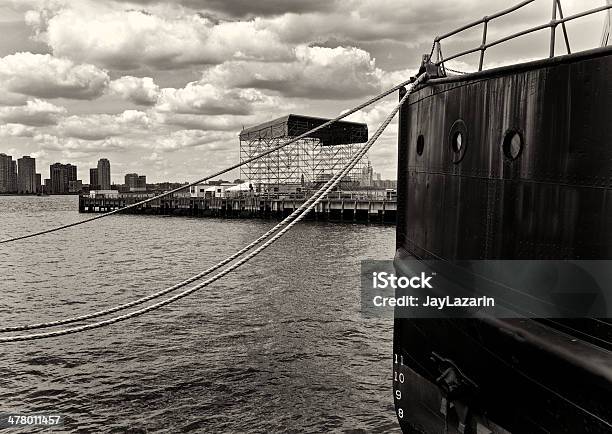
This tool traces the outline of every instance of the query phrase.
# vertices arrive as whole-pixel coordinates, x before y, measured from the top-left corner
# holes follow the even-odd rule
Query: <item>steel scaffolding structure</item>
[[[241,178],[251,181],[255,190],[259,192],[283,192],[283,186],[300,186],[306,188],[312,188],[328,180],[337,171],[346,164],[367,140],[368,136],[367,124],[339,121],[332,125],[271,154],[245,165],[241,169]],[[290,115],[243,130],[240,134],[240,159],[243,161],[260,154],[329,120],[291,114]],[[342,181],[343,185],[360,183],[367,160],[367,155]]]

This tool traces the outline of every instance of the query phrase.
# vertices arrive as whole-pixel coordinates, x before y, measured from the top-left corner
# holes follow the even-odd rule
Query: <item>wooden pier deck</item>
[[[146,204],[140,207],[125,211],[131,214],[188,216],[201,217],[279,219],[289,215],[307,199],[303,198],[278,198],[274,199],[255,197],[228,198],[176,197],[167,197]],[[308,219],[329,221],[390,224],[395,224],[397,207],[395,199],[377,198],[373,199],[355,198],[326,198],[309,214]],[[107,212],[133,204],[143,199],[142,197],[93,198],[88,196],[80,196],[79,201],[79,212],[86,213]]]

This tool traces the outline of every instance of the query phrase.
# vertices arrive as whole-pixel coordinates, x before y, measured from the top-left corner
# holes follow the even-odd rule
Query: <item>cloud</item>
[[[375,66],[375,62],[366,51],[353,47],[340,47],[332,48],[313,46],[299,46],[295,48],[293,61],[280,63],[231,61],[206,70],[201,80],[221,84],[228,87],[255,88],[279,91],[283,96],[319,99],[350,99],[375,93],[380,90],[380,82],[383,72]]]
[[[67,138],[45,133],[40,134],[36,134],[33,139],[38,145],[40,149],[48,151],[71,151],[74,157],[84,156],[90,154],[98,154],[102,151],[120,151],[126,148],[121,138],[113,137],[101,140],[94,141],[88,140],[83,140],[76,138]]]
[[[124,99],[139,105],[154,105],[158,98],[160,92],[159,88],[150,77],[142,77],[124,76],[111,82],[109,87],[112,92],[120,96]]]
[[[76,64],[71,60],[64,58],[58,58],[48,54],[34,54],[27,52],[20,52],[0,58],[0,78],[5,91],[43,98],[61,98],[84,99],[90,100],[101,96],[108,84],[109,78],[107,72],[89,64]]]
[[[51,54],[18,53],[0,59],[0,134],[4,143],[24,152],[34,152],[41,146],[56,147],[48,151],[50,156],[87,156],[87,165],[101,152],[108,152],[116,167],[150,169],[149,175],[173,179],[237,161],[239,129],[294,111],[323,116],[332,115],[352,105],[352,99],[363,100],[413,76],[423,53],[429,52],[434,36],[506,7],[507,0],[480,1],[476,0],[444,1],[433,7],[430,0],[390,0],[383,2],[372,0],[309,0],[289,2],[282,0],[174,0],[22,0],[13,2],[14,19],[26,15],[18,37],[33,31],[37,44],[16,44],[9,38],[0,42],[4,54],[27,50]],[[489,67],[535,56],[546,56],[547,35],[545,31],[487,50],[485,65]],[[489,23],[489,41],[534,24],[550,19],[548,2],[535,2],[514,15]],[[383,168],[390,178],[394,173],[397,125],[393,121],[369,154],[377,172]],[[568,28],[574,52],[591,37],[594,48],[601,34],[601,14],[574,31]],[[446,39],[442,46],[445,56],[480,44],[482,27]],[[397,94],[351,117],[368,123],[372,132],[397,100]],[[472,71],[477,67],[478,54],[448,64],[454,69]],[[563,9],[567,16],[585,8],[585,1],[567,0]],[[59,97],[67,111],[41,107],[39,100]],[[162,160],[165,171],[153,169]],[[82,101],[99,97],[95,105]],[[123,111],[137,104],[142,110]],[[140,158],[144,155],[156,155],[151,161]],[[601,0],[587,0],[594,6]]]
[[[0,137],[33,137],[35,133],[35,129],[31,127],[22,124],[14,123],[8,123],[6,124],[0,125]]]
[[[247,115],[258,109],[274,107],[278,102],[275,98],[267,95],[256,89],[230,89],[203,82],[188,83],[184,88],[163,88],[155,109],[161,112],[183,114],[226,115]]]
[[[200,10],[204,7],[208,10],[216,13],[220,13],[228,17],[272,16],[287,13],[301,13],[313,11],[330,11],[336,8],[336,1],[332,0],[303,0],[297,1],[275,0],[260,0],[256,1],[248,0],[207,0],[205,3],[200,0],[178,0],[174,2],[196,10]],[[162,3],[161,0],[127,0],[126,3],[131,4],[140,4],[150,6]]]
[[[226,151],[232,148],[237,148],[237,137],[235,133],[213,131],[191,130],[179,130],[164,137],[160,137],[151,145],[155,150],[166,151],[173,151],[181,149],[196,147],[204,147],[208,150],[213,151]]]
[[[236,134],[227,132],[192,130],[180,130],[153,137],[138,137],[116,136],[93,140],[70,137],[64,137],[59,135],[44,133],[34,135],[34,140],[40,149],[51,151],[71,151],[75,156],[98,155],[102,152],[122,152],[136,149],[161,152],[173,152],[196,147],[203,147],[209,150],[217,150],[222,152],[237,147]]]
[[[302,0],[298,1],[274,0],[260,0],[256,1],[248,0],[210,0],[206,2],[206,8],[216,11],[235,17],[262,16],[278,15],[288,13],[300,13],[317,11],[319,12],[330,11],[336,8],[336,2],[332,0]],[[194,7],[201,6],[201,2],[197,2],[193,0],[185,3]]]
[[[74,138],[85,140],[101,140],[122,135],[124,136],[133,135],[144,132],[149,133],[148,129],[151,124],[151,121],[145,112],[134,110],[129,110],[117,115],[103,114],[81,115],[75,115],[67,117],[61,120],[53,132],[58,136]]]
[[[58,123],[60,117],[66,113],[66,109],[42,100],[36,99],[27,101],[26,105],[21,106],[7,107],[0,108],[0,120],[9,123],[23,124],[29,126],[43,126],[54,125]]]
[[[188,129],[213,130],[222,131],[233,131],[237,133],[243,126],[247,126],[256,123],[253,116],[212,116],[193,114],[161,113],[154,113],[156,121],[163,124]]]
[[[6,91],[0,87],[0,106],[12,106],[25,105],[28,98],[24,95]]]
[[[84,2],[76,6],[29,12],[28,23],[33,27],[39,38],[49,45],[56,56],[68,56],[73,59],[121,70],[133,69],[146,65],[161,69],[170,69],[182,65],[217,64],[229,59],[247,59],[270,60],[288,55],[289,51],[279,40],[276,34],[259,25],[258,20],[215,22],[203,15],[182,10],[165,11],[165,15],[136,10],[114,9],[107,6]]]

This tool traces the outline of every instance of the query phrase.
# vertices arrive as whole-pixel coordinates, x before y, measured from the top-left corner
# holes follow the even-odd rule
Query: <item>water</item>
[[[392,321],[383,319],[363,319],[359,312],[359,260],[392,258],[395,228],[377,226],[306,223],[298,225],[277,243],[229,276],[174,304],[135,319],[84,333],[46,340],[0,345],[0,412],[51,412],[65,415],[65,426],[52,431],[111,432],[266,432],[307,431],[397,432],[391,386]],[[106,308],[158,290],[202,270],[265,232],[274,222],[268,221],[120,215],[49,235],[0,246],[1,294],[0,325],[19,324],[56,319]],[[0,239],[86,218],[77,212],[77,197],[0,197]]]

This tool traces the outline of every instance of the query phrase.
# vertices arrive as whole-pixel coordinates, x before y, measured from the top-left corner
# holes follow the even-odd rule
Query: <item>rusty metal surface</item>
[[[400,191],[406,191],[403,226],[398,228],[406,243],[410,242],[420,249],[419,254],[459,259],[513,258],[576,258],[591,259],[612,258],[612,53],[574,63],[566,63],[518,73],[458,82],[437,84],[416,92],[402,114],[402,128],[406,130],[406,149],[400,149]],[[452,164],[456,156],[450,145],[449,131],[456,120],[463,120],[467,128],[467,141],[461,162]],[[504,135],[511,130],[519,132],[525,141],[520,157],[512,161],[503,152]],[[422,133],[425,144],[422,156],[415,152],[416,140]]]
[[[409,253],[421,257],[452,259],[612,259],[612,50],[602,50],[479,73],[459,78],[435,80],[413,94],[399,115],[397,263]],[[437,377],[429,358],[434,351],[456,362],[478,385],[481,391],[473,404],[475,410],[483,412],[510,432],[601,433],[612,432],[612,358],[609,348],[612,338],[610,322],[588,320],[536,322],[532,321],[491,323],[475,320],[421,320],[395,319],[394,352],[404,354],[408,367],[431,382]],[[453,149],[451,129],[461,119],[465,127],[460,158]],[[507,132],[515,132],[524,144],[512,158],[512,135],[504,141]],[[424,143],[421,155],[416,151],[420,134]],[[597,366],[604,376],[584,366]],[[402,427],[408,431],[409,420],[402,420]],[[577,357],[584,361],[582,365],[571,362]],[[555,342],[555,350],[546,347]]]

